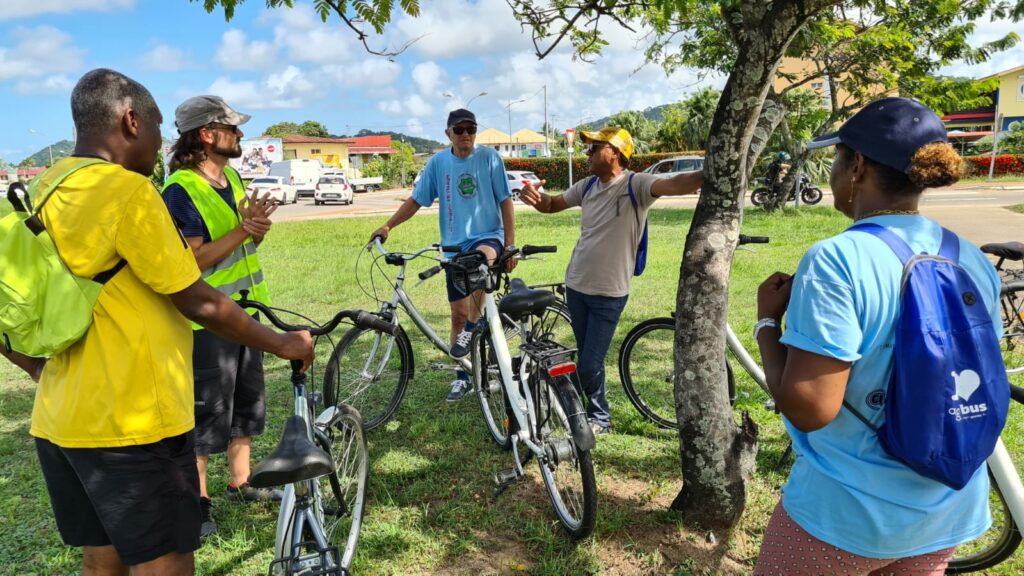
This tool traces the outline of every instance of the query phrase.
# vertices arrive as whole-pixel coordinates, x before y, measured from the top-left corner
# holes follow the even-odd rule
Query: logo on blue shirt
[[[477,193],[479,186],[474,175],[465,171],[458,178],[456,188],[461,196],[464,198],[473,198]]]

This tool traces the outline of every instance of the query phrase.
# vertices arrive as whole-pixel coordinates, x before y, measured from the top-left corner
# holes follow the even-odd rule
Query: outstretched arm
[[[703,181],[703,171],[694,171],[679,174],[671,178],[661,179],[652,184],[651,191],[652,195],[656,197],[694,194],[701,188]]]
[[[527,182],[521,192],[520,197],[523,202],[533,207],[540,212],[545,213],[554,213],[562,211],[569,207],[562,195],[550,195],[540,192],[533,187],[532,183]],[[546,180],[540,180],[541,188],[546,182]]]

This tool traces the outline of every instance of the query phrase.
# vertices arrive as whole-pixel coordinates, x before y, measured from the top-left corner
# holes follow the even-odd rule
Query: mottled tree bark
[[[742,196],[747,187],[754,140],[763,147],[768,138],[758,123],[766,97],[785,50],[795,33],[814,13],[835,2],[807,0],[764,2],[758,0],[733,3],[723,13],[735,35],[738,55],[713,120],[704,169],[705,180],[684,249],[677,295],[675,349],[675,393],[684,484],[670,508],[681,511],[685,519],[706,529],[718,531],[722,542],[738,521],[746,503],[746,483],[752,475],[758,428],[745,413],[742,425],[737,427],[728,398],[725,367],[725,328],[727,320],[728,278],[742,219]]]

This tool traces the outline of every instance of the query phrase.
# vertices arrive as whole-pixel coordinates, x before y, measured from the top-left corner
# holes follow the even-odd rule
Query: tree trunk
[[[763,105],[786,47],[802,24],[829,2],[791,0],[768,3],[757,1],[743,2],[735,12],[727,11],[722,17],[730,22],[740,49],[713,119],[704,168],[705,180],[685,245],[677,294],[674,391],[679,425],[683,486],[670,508],[682,512],[684,519],[701,527],[720,532],[718,540],[724,542],[745,509],[746,485],[753,471],[758,429],[746,413],[741,426],[737,427],[730,405],[726,383],[725,360],[728,285],[732,259],[742,220],[742,194],[747,190],[750,145],[756,133]],[[758,141],[762,144],[768,137],[758,132]]]

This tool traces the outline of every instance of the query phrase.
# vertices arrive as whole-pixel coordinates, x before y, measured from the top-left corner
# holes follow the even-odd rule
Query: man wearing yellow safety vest
[[[268,291],[257,253],[257,246],[271,227],[270,216],[277,206],[268,196],[247,198],[239,174],[227,164],[230,158],[240,157],[242,132],[239,127],[251,117],[237,112],[218,96],[197,96],[182,103],[175,111],[175,123],[180,135],[174,146],[169,168],[172,173],[165,183],[163,195],[172,217],[194,253],[204,280],[223,294],[237,300],[243,291],[248,291],[248,298],[269,304]],[[216,532],[206,480],[209,455],[227,451],[230,479],[227,489],[229,500],[267,500],[280,498],[280,492],[249,486],[251,438],[263,432],[265,421],[265,387],[261,352],[223,339],[194,324],[193,366],[195,383],[196,452],[200,486],[202,514],[201,536],[205,537]]]

